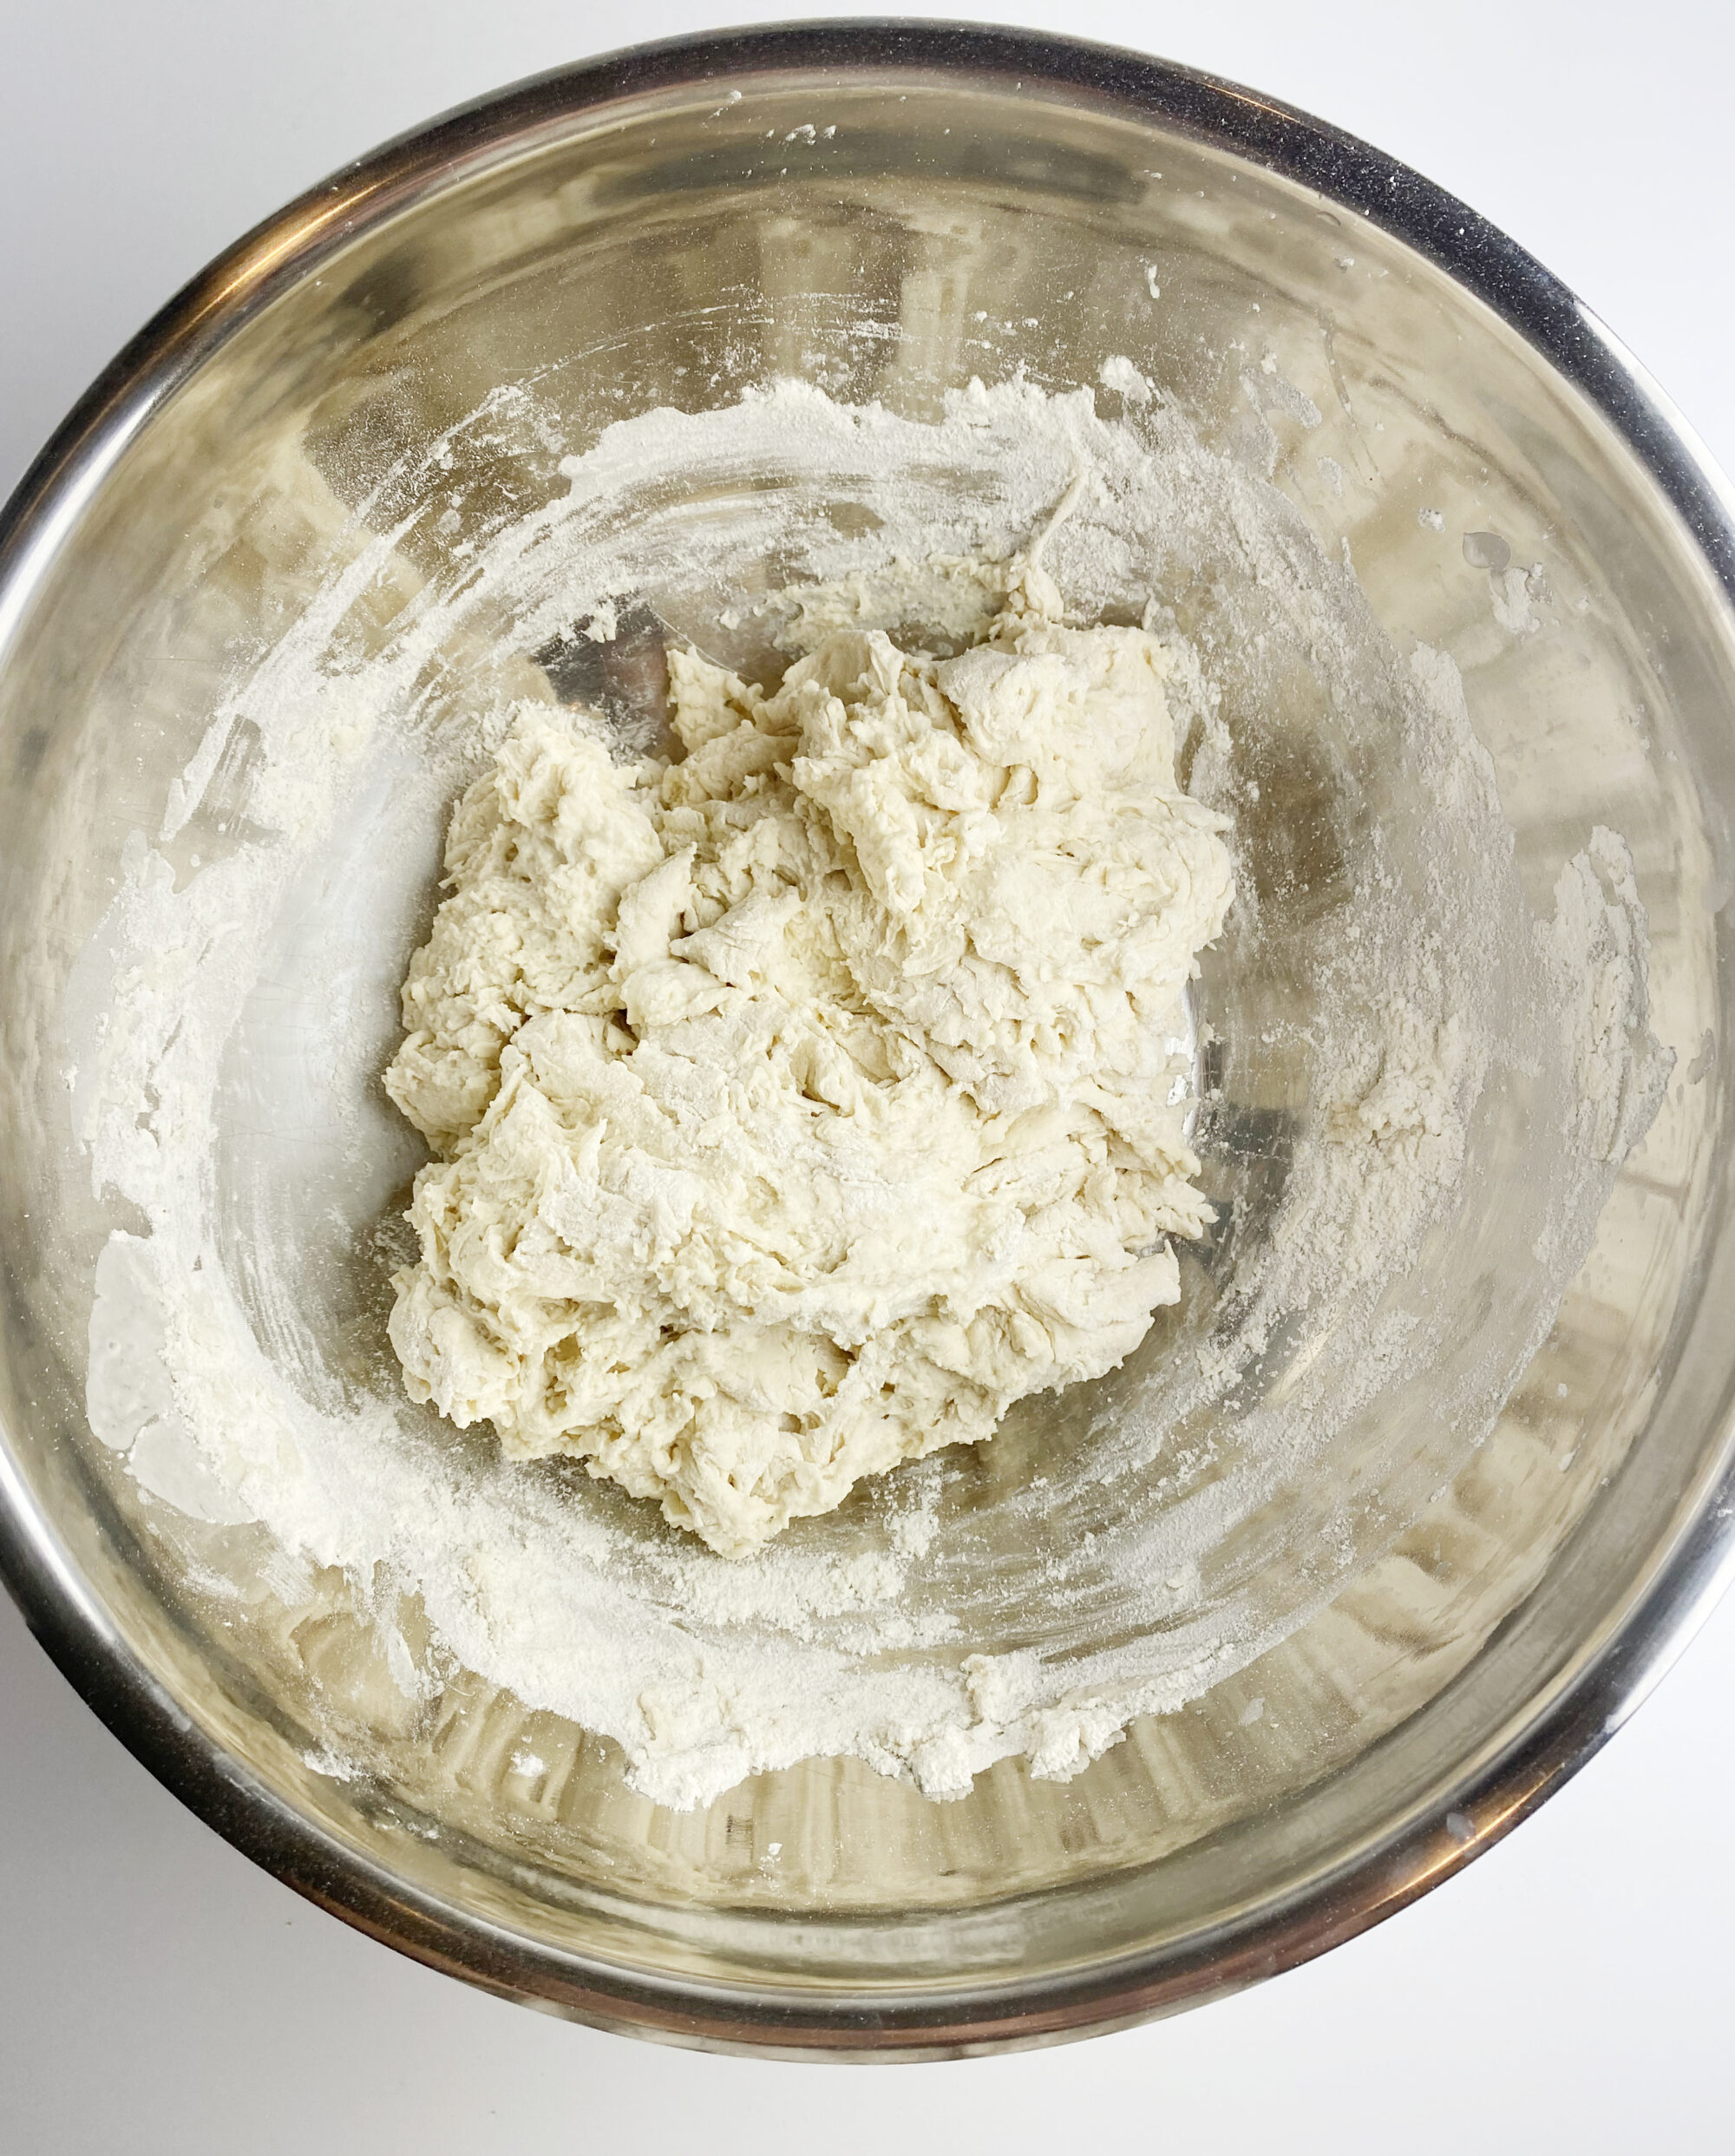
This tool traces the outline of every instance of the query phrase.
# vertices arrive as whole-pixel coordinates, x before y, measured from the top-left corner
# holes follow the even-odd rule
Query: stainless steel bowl
[[[245,239],[167,308],[95,386],[26,478],[0,530],[0,783],[6,1045],[0,1557],[35,1631],[96,1712],[199,1814],[307,1897],[403,1950],[498,1991],[608,2027],[715,2048],[914,2058],[1040,2042],[1171,2010],[1294,1964],[1399,1908],[1504,1832],[1592,1753],[1646,1693],[1722,1584],[1731,1561],[1732,1225],[1726,928],[1735,796],[1735,529],[1728,492],[1653,384],[1560,284],[1470,211],[1366,147],[1249,93],[1129,54],[1004,31],[874,23],[764,30],[640,49],[538,81],[445,119],[350,167]],[[285,527],[284,458],[312,461],[340,518],[363,512],[372,482],[503,383],[534,379],[572,445],[635,403],[719,402],[776,372],[920,415],[972,373],[1092,385],[1107,356],[1131,352],[1209,440],[1245,421],[1240,370],[1256,345],[1320,416],[1304,447],[1268,412],[1276,478],[1329,553],[1346,544],[1382,628],[1453,655],[1536,895],[1595,821],[1627,834],[1653,924],[1657,1026],[1683,1058],[1649,1144],[1622,1171],[1588,1262],[1494,1432],[1442,1488],[1365,1546],[1331,1602],[1253,1666],[1056,1786],[1005,1762],[949,1805],[837,1761],[759,1777],[697,1814],[666,1813],[629,1791],[611,1748],[457,1674],[412,1711],[381,1668],[344,1582],[284,1583],[221,1538],[167,1525],[88,1433],[82,1391],[94,1256],[117,1216],[93,1201],[65,1107],[66,1011],[130,831],[150,828],[225,687],[269,639],[330,534]],[[1507,560],[1548,565],[1549,632],[1507,634],[1489,606]],[[557,482],[522,444],[480,445],[474,484],[519,501]],[[517,1773],[514,1741],[530,1727],[558,1775]],[[334,1731],[362,1766],[329,1771]]]

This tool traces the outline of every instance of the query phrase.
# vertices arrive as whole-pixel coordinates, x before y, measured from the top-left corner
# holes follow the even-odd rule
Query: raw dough
[[[944,1445],[987,1438],[1013,1400],[1114,1368],[1179,1292],[1169,1235],[1192,1236],[1206,1221],[1168,1040],[1198,953],[1219,933],[1233,890],[1222,820],[1178,787],[1163,647],[1142,629],[1063,626],[1055,587],[1032,566],[986,641],[946,661],[904,654],[881,632],[833,634],[767,696],[697,656],[671,653],[671,703],[682,760],[615,763],[599,727],[530,706],[455,813],[446,855],[450,890],[403,990],[406,1038],[385,1083],[441,1157],[417,1176],[411,1213],[422,1256],[398,1275],[391,1333],[409,1392],[462,1425],[490,1419],[509,1456],[574,1453],[728,1556],[752,1551],[796,1517],[831,1511],[859,1479]]]

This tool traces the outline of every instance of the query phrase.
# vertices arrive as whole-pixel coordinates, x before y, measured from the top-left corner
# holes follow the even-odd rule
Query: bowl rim
[[[315,1825],[199,1727],[128,1648],[28,1485],[0,1428],[0,1572],[38,1641],[88,1705],[172,1793],[240,1851],[306,1898],[406,1955],[491,1990],[602,2028],[704,2048],[784,2057],[936,2058],[1027,2048],[1119,2028],[1226,1994],[1311,1958],[1397,1911],[1489,1848],[1584,1765],[1650,1693],[1735,1576],[1735,1461],[1725,1455],[1669,1548],[1570,1682],[1538,1708],[1511,1742],[1456,1785],[1449,1802],[1405,1820],[1289,1894],[1187,1937],[1031,1984],[1013,1979],[896,1996],[670,1978],[537,1942],[422,1891]],[[1673,506],[1725,596],[1735,606],[1735,494],[1683,416],[1620,341],[1560,280],[1489,222],[1410,168],[1332,126],[1234,83],[1131,50],[1038,32],[972,23],[869,18],[778,23],[678,37],[606,54],[485,95],[387,142],[308,190],[234,244],[167,304],[104,370],[36,458],[0,514],[0,665],[36,586],[130,441],[227,338],[344,246],[414,204],[645,95],[742,80],[860,70],[1019,82],[1231,151],[1381,228],[1442,269],[1523,337],[1602,414]]]

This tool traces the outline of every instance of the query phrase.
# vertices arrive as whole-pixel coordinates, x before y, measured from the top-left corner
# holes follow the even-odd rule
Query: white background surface
[[[416,2155],[526,2150],[937,2152],[1132,2146],[1201,2156],[1673,2152],[1735,2146],[1729,2058],[1735,1880],[1725,1853],[1735,1765],[1735,1603],[1726,1604],[1634,1725],[1541,1814],[1457,1879],[1365,1937],[1259,1990],[1151,2028],[1025,2057],[854,2074],[658,2050],[533,2016],[406,1963],[297,1900],[181,1810],[88,1714],[0,1602],[0,2156]],[[622,43],[744,19],[727,9],[651,0],[632,10],[527,0],[310,0],[266,10],[234,0],[51,0],[0,26],[0,493],[8,489],[87,381],[176,286],[256,219],[373,142],[504,82]],[[1735,468],[1734,134],[1726,101],[1735,40],[1723,2],[1328,0],[1050,3],[994,10],[997,17],[1136,46],[1243,81],[1359,132],[1469,200],[1575,286],[1663,380],[1726,467]]]

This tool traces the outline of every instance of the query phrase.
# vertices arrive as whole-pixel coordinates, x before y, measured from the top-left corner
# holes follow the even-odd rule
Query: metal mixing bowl
[[[1653,384],[1556,281],[1472,213],[1372,150],[1253,95],[1136,56],[992,29],[868,24],[776,29],[641,49],[544,79],[443,120],[354,166],[252,233],[168,307],[96,385],[25,480],[0,529],[0,783],[6,1045],[0,1558],[37,1635],[96,1712],[179,1796],[251,1856],[323,1906],[429,1963],[579,2019],[674,2041],[800,2054],[940,2055],[1080,2035],[1217,1995],[1320,1951],[1425,1891],[1520,1819],[1626,1719],[1718,1591],[1731,1560],[1732,1227],[1726,927],[1735,796],[1735,531],[1728,494]],[[1681,1059],[1650,1142],[1622,1170],[1588,1262],[1495,1431],[1302,1625],[1246,1669],[1057,1786],[1007,1761],[946,1805],[848,1762],[808,1762],[678,1815],[632,1793],[612,1748],[454,1674],[432,1707],[396,1692],[340,1581],[295,1584],[164,1518],[88,1433],[82,1388],[95,1255],[122,1214],[95,1203],[66,1111],[66,1012],[130,832],[152,829],[224,689],[278,631],[321,542],[285,508],[285,460],[314,463],[339,515],[366,514],[373,483],[504,383],[531,382],[571,446],[632,404],[718,403],[776,373],[921,416],[971,374],[1093,385],[1107,357],[1131,353],[1210,440],[1247,421],[1241,371],[1267,350],[1293,394],[1263,416],[1281,487],[1332,555],[1346,544],[1378,619],[1399,648],[1425,639],[1457,660],[1534,896],[1598,821],[1631,840],[1653,929],[1655,1025]],[[522,502],[559,482],[505,437],[472,445],[474,487]],[[1489,578],[1545,564],[1547,632],[1522,635],[1491,606]]]

